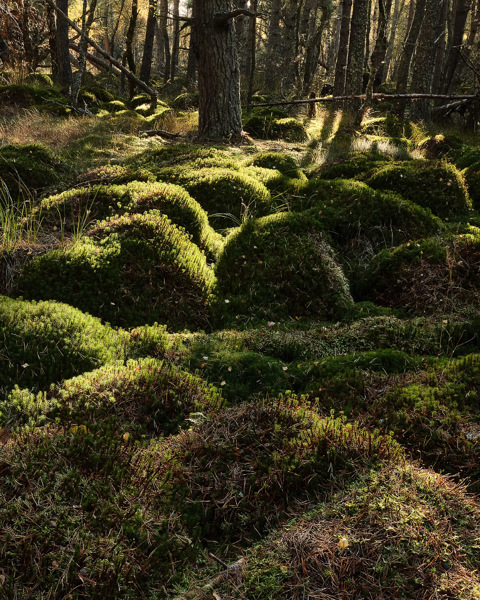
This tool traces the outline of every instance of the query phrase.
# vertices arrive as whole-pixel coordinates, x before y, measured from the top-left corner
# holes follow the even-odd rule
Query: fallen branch
[[[173,139],[184,136],[180,133],[174,133],[159,129],[153,129],[151,130],[146,130],[139,132],[143,135],[150,137],[155,136],[159,136],[164,137],[169,139]]]
[[[74,30],[81,35],[84,35],[84,39],[102,56],[109,62],[112,64],[130,80],[134,82],[138,87],[144,91],[150,96],[152,108],[155,108],[157,104],[157,93],[144,82],[139,79],[130,71],[123,66],[120,62],[115,59],[104,50],[91,38],[83,33],[80,27],[67,16],[62,10],[57,7],[56,3],[52,0],[45,0],[61,17],[65,19]]]
[[[174,600],[192,600],[190,599],[200,600],[205,594],[209,593],[219,584],[224,582],[234,576],[241,574],[246,560],[243,558],[231,565],[228,565],[225,571],[221,573],[209,582],[200,588],[196,588],[181,597],[174,598]]]
[[[111,64],[107,61],[105,61],[98,57],[92,54],[87,52],[86,57],[89,62],[98,69],[106,71],[110,71],[118,77],[119,77],[123,74]],[[78,53],[80,50],[78,44],[71,42],[69,44],[70,49],[71,49]]]
[[[373,99],[391,99],[398,100],[402,99],[417,100],[423,99],[440,100],[449,100],[453,99],[464,100],[472,100],[476,98],[476,95],[450,95],[414,93],[410,94],[393,94],[373,93]],[[340,96],[336,97],[330,96],[312,99],[301,100],[281,101],[256,104],[250,105],[253,107],[259,107],[283,105],[310,104],[308,103],[324,102],[324,103],[345,101],[357,99],[364,100],[366,99],[366,94],[360,94],[358,95]]]

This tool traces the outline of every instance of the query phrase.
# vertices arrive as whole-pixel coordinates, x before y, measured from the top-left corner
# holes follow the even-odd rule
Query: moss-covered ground
[[[176,90],[153,110],[143,94],[128,101],[95,80],[80,93],[89,114],[79,116],[46,76],[31,77],[20,83],[0,87],[0,103],[8,108],[0,129],[0,600],[180,599],[265,600],[335,599],[476,600],[480,598],[480,207],[477,181],[480,170],[480,139],[470,134],[373,114],[355,131],[347,114],[326,110],[313,119],[262,108],[245,116],[246,144],[203,144],[195,138],[198,96]],[[154,128],[181,134],[173,140],[141,133]]]

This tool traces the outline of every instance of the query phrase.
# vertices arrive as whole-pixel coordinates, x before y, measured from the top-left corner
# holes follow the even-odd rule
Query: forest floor
[[[342,112],[322,111],[312,120],[260,109],[245,117],[245,145],[202,144],[195,140],[195,96],[183,95],[151,111],[143,96],[129,104],[97,87],[82,92],[93,116],[73,116],[51,89],[14,85],[0,87],[0,101],[8,105],[0,125],[0,599],[202,599],[207,600],[480,599],[480,139],[474,134],[395,119],[388,107],[366,117],[358,129]],[[149,129],[181,134],[176,139],[142,134]]]

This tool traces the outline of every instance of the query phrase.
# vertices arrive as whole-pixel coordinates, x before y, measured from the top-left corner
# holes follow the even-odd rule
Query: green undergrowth
[[[69,303],[112,324],[129,327],[157,322],[163,323],[174,329],[199,328],[208,324],[208,299],[215,277],[206,262],[205,256],[184,231],[173,225],[168,218],[157,212],[127,215],[102,222],[80,239],[35,258],[23,268],[16,282],[16,294],[29,299],[58,299]]]
[[[478,533],[480,522],[480,510],[477,502],[460,487],[447,479],[430,471],[407,464],[374,470],[301,517],[296,519],[247,552],[241,575],[214,586],[214,591],[222,597],[240,597],[252,600],[278,600],[288,597],[296,600],[307,597],[347,597],[351,598],[382,597],[387,589],[388,597],[415,600],[431,597],[475,600],[480,594]]]
[[[28,302],[0,296],[0,336],[2,349],[0,353],[0,394],[4,394],[16,385],[37,390],[46,388],[50,384],[93,369],[104,364],[123,358],[128,335],[101,324],[99,320],[65,304],[53,302]]]
[[[142,439],[146,436],[157,437],[177,433],[180,427],[188,427],[190,413],[207,414],[218,409],[222,403],[221,397],[214,387],[209,386],[201,379],[166,363],[153,359],[142,359],[138,361],[129,360],[126,364],[114,363],[68,380],[46,392],[33,393],[26,389],[15,388],[0,406],[0,422],[13,431],[26,426],[37,427],[60,422],[63,427],[89,427],[98,423],[133,439]]]
[[[465,182],[460,172],[451,164],[438,161],[424,161],[416,160],[384,166],[365,180],[368,185],[374,188],[394,191],[406,198],[420,205],[430,209],[436,215],[446,220],[463,215],[468,214],[471,209],[471,203]]]
[[[246,118],[243,124],[243,129],[254,138],[265,139],[281,139],[290,142],[304,142],[308,140],[308,134],[304,125],[296,119],[291,117],[279,118],[271,111],[254,111],[250,116]]]
[[[478,289],[479,237],[477,228],[471,227],[469,233],[444,237],[435,237],[404,244],[396,248],[382,251],[372,261],[361,284],[361,293],[364,299],[368,299],[382,305],[405,310],[412,314],[427,314],[444,315],[446,319],[451,315],[470,318],[478,313]]]
[[[38,206],[38,216],[44,228],[54,228],[58,235],[78,235],[98,221],[106,218],[127,214],[139,214],[156,209],[168,217],[174,224],[185,229],[195,243],[211,257],[216,256],[221,246],[221,237],[213,231],[209,224],[207,215],[197,202],[182,188],[173,184],[133,181],[124,185],[99,185],[77,188],[43,199]]]
[[[325,235],[321,224],[309,215],[290,213],[280,213],[259,219],[247,221],[227,238],[216,267],[217,282],[215,311],[219,323],[238,322],[254,322],[299,316],[332,319],[344,313],[352,303],[348,284]]]

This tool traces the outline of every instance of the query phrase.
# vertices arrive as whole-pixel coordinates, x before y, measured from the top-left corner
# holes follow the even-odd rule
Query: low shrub
[[[2,344],[0,367],[0,390],[2,394],[17,385],[37,390],[46,388],[51,384],[95,368],[112,361],[123,358],[124,351],[128,336],[101,324],[99,320],[68,305],[54,302],[29,302],[0,296],[0,337]]]
[[[406,198],[420,205],[431,209],[434,214],[445,219],[454,218],[468,213],[471,208],[471,204],[465,182],[460,172],[453,165],[434,161],[420,161],[416,160],[386,166],[378,170],[364,181],[370,186],[376,189],[384,189],[397,192]]]
[[[167,217],[157,212],[122,216],[102,223],[88,232],[88,236],[59,249],[34,258],[22,271],[16,283],[17,295],[38,299],[60,299],[113,324],[130,327],[157,322],[163,323],[174,329],[205,327],[208,322],[208,297],[215,277],[206,263],[205,257],[184,231],[173,225]]]
[[[348,285],[323,232],[323,226],[309,214],[281,213],[259,219],[248,221],[228,237],[217,264],[216,309],[220,320],[234,318],[237,314],[250,321],[273,320],[303,316],[314,317],[320,319],[338,318],[352,303]]]

